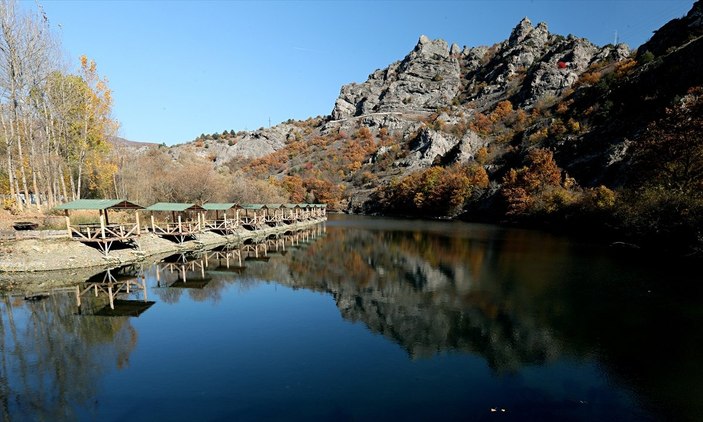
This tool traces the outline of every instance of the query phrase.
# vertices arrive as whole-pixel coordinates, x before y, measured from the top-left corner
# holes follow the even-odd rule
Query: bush
[[[411,215],[436,216],[452,216],[461,212],[469,201],[479,195],[488,185],[488,177],[482,166],[474,164],[466,166],[457,165],[449,167],[432,167],[419,171],[399,180],[394,180],[390,184],[379,189],[380,206],[387,212]]]

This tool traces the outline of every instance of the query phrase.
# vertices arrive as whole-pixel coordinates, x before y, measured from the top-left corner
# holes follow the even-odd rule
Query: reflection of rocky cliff
[[[528,314],[515,315],[515,303],[500,296],[485,279],[491,275],[481,274],[491,249],[484,244],[467,245],[465,240],[442,236],[415,235],[411,232],[331,231],[326,238],[315,243],[305,252],[291,254],[290,277],[276,276],[277,281],[294,286],[329,292],[333,295],[343,317],[352,321],[361,321],[373,331],[389,337],[406,349],[411,356],[428,356],[435,353],[454,350],[479,353],[486,358],[490,366],[499,371],[516,369],[524,364],[552,359],[558,355],[560,347],[549,331]]]

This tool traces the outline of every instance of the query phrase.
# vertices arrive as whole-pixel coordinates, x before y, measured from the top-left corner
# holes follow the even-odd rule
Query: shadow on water
[[[680,263],[644,262],[637,256],[616,255],[612,250],[538,232],[462,223],[340,217],[332,217],[325,227],[245,245],[220,247],[203,253],[177,254],[145,269],[125,268],[96,275],[80,285],[81,317],[76,316],[76,293],[71,290],[31,302],[10,294],[2,297],[0,392],[5,419],[75,419],[71,409],[77,405],[90,415],[95,385],[117,368],[126,366],[138,340],[137,331],[128,317],[96,317],[112,300],[105,298],[106,283],[112,283],[114,300],[125,300],[126,282],[133,305],[150,307],[147,294],[177,310],[186,301],[220,304],[233,294],[232,285],[241,291],[268,283],[330,295],[342,317],[388,339],[403,349],[411,361],[420,363],[457,356],[479,356],[502,386],[499,394],[514,393],[508,418],[519,413],[520,419],[599,420],[655,418],[694,420],[703,413],[700,397],[703,390],[701,287],[691,268]],[[584,390],[579,400],[544,393],[552,389],[579,389],[554,382],[562,375],[570,381],[577,362],[593,366],[608,387],[632,398],[616,404],[613,394],[594,388]],[[445,419],[463,419],[468,414],[462,404],[442,397],[424,411],[398,398],[395,408],[385,401],[360,414],[414,419],[432,416],[436,405],[444,408]],[[312,413],[290,403],[285,414],[281,403],[243,414],[253,418],[270,416],[305,419],[309,416],[351,418],[359,415],[351,396],[348,404],[333,403]],[[532,390],[515,387],[538,374]],[[249,323],[254,331],[271,329],[252,319]],[[163,308],[156,307],[144,315],[157,315]],[[226,327],[228,320],[211,322]],[[227,409],[222,402],[212,409]],[[315,378],[315,368],[305,372]],[[398,397],[407,393],[399,386]]]

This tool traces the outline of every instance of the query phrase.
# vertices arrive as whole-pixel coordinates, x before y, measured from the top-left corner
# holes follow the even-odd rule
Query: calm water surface
[[[113,270],[73,287],[55,290],[29,300],[18,292],[0,296],[0,420],[389,420],[701,420],[703,416],[703,296],[699,275],[677,263],[623,254],[539,232],[460,223],[407,221],[334,216],[325,225],[296,238],[287,238],[255,251],[227,251],[173,257],[156,265]],[[130,294],[117,293],[111,310],[106,279],[116,288],[130,283]]]

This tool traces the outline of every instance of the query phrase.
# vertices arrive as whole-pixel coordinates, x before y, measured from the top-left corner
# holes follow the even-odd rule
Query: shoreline
[[[31,273],[46,273],[54,271],[64,271],[88,269],[103,269],[140,262],[157,255],[169,255],[175,253],[200,250],[227,244],[243,244],[246,240],[258,241],[266,239],[270,235],[305,229],[325,222],[326,218],[275,227],[271,227],[250,231],[239,227],[234,235],[221,235],[210,232],[195,234],[195,240],[190,240],[180,244],[162,238],[152,233],[144,233],[136,239],[137,248],[114,249],[106,257],[99,250],[67,237],[56,239],[31,239],[9,240],[0,242],[0,283],[17,275]]]

